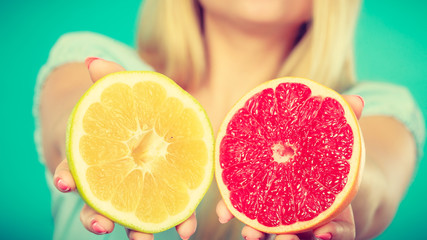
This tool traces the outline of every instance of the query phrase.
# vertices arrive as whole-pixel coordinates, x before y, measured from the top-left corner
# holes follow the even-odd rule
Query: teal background
[[[32,115],[33,90],[37,73],[42,64],[46,61],[50,48],[61,34],[72,31],[88,30],[104,34],[133,46],[137,12],[140,4],[140,0],[117,1],[99,0],[85,1],[43,0],[37,1],[24,0],[20,1],[0,1],[0,46],[1,88],[0,100],[2,113],[0,120],[1,147],[0,184],[0,239],[51,239],[53,227],[50,212],[50,197],[44,178],[44,167],[38,162],[33,139],[34,125]],[[378,0],[364,2],[357,30],[356,47],[357,71],[358,77],[363,80],[389,81],[407,86],[427,116],[427,49],[426,17],[427,1],[394,1]],[[421,161],[413,183],[404,199],[392,224],[378,239],[425,239],[424,221],[427,214],[426,199],[427,165],[425,157]]]

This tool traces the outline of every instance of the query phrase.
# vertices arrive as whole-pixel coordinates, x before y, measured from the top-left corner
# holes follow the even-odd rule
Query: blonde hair
[[[201,23],[202,16],[197,1],[146,0],[141,9],[138,33],[137,38],[138,49],[143,58],[158,71],[168,76],[176,81],[181,86],[186,89],[194,88],[200,85],[204,75],[206,67],[204,44],[202,36]]]
[[[199,87],[206,72],[206,61],[203,34],[202,11],[197,0],[178,1],[164,0],[145,0],[140,13],[139,27],[137,38],[138,49],[142,57],[158,71],[174,79],[178,84],[187,89]],[[277,76],[297,76],[309,78],[339,91],[346,89],[355,81],[353,47],[354,31],[359,8],[360,0],[347,0],[319,1],[313,0],[313,17],[305,33],[284,63]]]
[[[203,21],[202,10],[197,0],[178,1],[170,0],[145,0],[141,10],[137,40],[138,50],[144,60],[158,71],[172,78],[185,89],[193,89],[198,87],[203,81],[207,68],[203,35]],[[292,76],[307,77],[339,91],[345,90],[355,82],[353,46],[354,31],[359,8],[360,0],[333,0],[327,1],[313,0],[313,15],[312,20],[301,28],[301,37],[280,69],[276,76]],[[235,219],[232,224],[220,225],[216,217],[214,204],[218,203],[219,195],[214,183],[210,191],[203,201],[200,208],[209,211],[208,216],[204,215],[199,221],[200,229],[194,237],[198,239],[240,239],[240,232],[236,225],[243,226]]]
[[[295,47],[279,72],[279,76],[289,75],[309,78],[339,91],[346,89],[355,82],[354,64],[353,43],[354,33],[360,2],[359,0],[319,1],[314,0],[313,3],[313,15],[311,25],[303,37]]]

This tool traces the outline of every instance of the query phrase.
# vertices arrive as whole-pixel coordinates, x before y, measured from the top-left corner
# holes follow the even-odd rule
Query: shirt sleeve
[[[425,124],[421,110],[412,96],[408,89],[402,86],[394,84],[382,82],[359,82],[354,87],[343,93],[344,94],[360,95],[365,99],[365,105],[361,116],[369,116],[380,115],[391,116],[404,124],[414,137],[417,147],[418,159],[420,159],[423,153],[423,149],[425,138]]]
[[[153,70],[149,65],[142,61],[136,50],[120,42],[100,34],[89,32],[74,32],[62,35],[53,46],[50,52],[46,63],[40,69],[37,77],[33,102],[33,114],[35,121],[35,131],[34,135],[37,151],[39,155],[39,160],[43,163],[45,162],[42,150],[39,114],[39,108],[40,94],[47,77],[56,68],[64,64],[76,62],[84,62],[86,58],[91,56],[98,57],[118,63],[128,70]]]

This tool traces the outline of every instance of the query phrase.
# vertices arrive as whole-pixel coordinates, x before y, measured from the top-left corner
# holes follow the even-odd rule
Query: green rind
[[[214,173],[215,155],[214,157],[215,142],[213,128],[205,109],[201,105],[194,97],[182,88],[175,82],[171,79],[159,73],[150,71],[121,71],[106,75],[94,83],[82,96],[74,107],[68,119],[66,134],[66,155],[70,171],[75,181],[77,190],[82,199],[92,208],[101,214],[109,218],[119,224],[127,228],[147,233],[158,233],[169,229],[183,222],[193,214],[204,197],[213,181]],[[160,79],[167,81],[174,87],[198,105],[199,109],[203,114],[205,120],[208,124],[209,128],[210,137],[212,145],[210,169],[208,180],[208,183],[197,201],[195,201],[194,207],[190,209],[189,213],[175,223],[154,229],[147,229],[130,223],[119,221],[107,211],[99,208],[85,193],[85,191],[81,191],[82,187],[81,182],[78,177],[77,170],[73,161],[74,157],[71,150],[73,126],[74,119],[80,105],[84,100],[92,89],[96,88],[98,84],[107,79],[112,75],[119,74],[123,74],[123,72],[130,73],[137,73],[157,75]]]

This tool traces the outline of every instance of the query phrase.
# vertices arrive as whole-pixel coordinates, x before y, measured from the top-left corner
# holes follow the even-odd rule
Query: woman
[[[82,225],[89,231],[107,239],[123,239],[124,233],[118,226],[113,232],[114,223],[84,204],[77,194],[59,194],[54,187],[63,192],[75,191],[75,184],[69,172],[65,156],[65,127],[68,116],[75,103],[92,82],[109,73],[122,70],[142,70],[153,69],[169,76],[198,99],[207,111],[216,130],[226,113],[243,94],[262,82],[280,76],[290,75],[310,78],[346,94],[352,94],[346,97],[356,114],[360,116],[364,103],[362,98],[354,95],[362,95],[366,101],[364,115],[360,120],[367,151],[367,158],[362,185],[356,198],[348,208],[332,221],[308,233],[297,235],[279,235],[275,239],[309,239],[314,235],[321,239],[363,239],[375,237],[385,229],[393,217],[410,181],[417,158],[416,148],[421,149],[421,144],[423,124],[420,113],[408,92],[399,87],[387,84],[356,84],[353,67],[352,41],[359,3],[355,0],[326,1],[298,0],[271,1],[223,0],[188,0],[182,1],[146,0],[141,15],[137,51],[105,37],[89,33],[76,33],[63,36],[52,49],[48,62],[40,71],[38,88],[39,96],[34,109],[40,112],[39,133],[40,151],[49,171],[47,175],[51,185],[55,226],[54,239],[86,239],[89,233],[82,230]],[[246,239],[263,239],[268,235],[246,226],[241,229],[239,221],[227,222],[233,217],[219,197],[214,184],[199,208],[197,221],[194,214],[175,229],[182,240],[193,236],[197,239],[239,239],[241,235]],[[129,239],[152,239],[153,235],[128,230]],[[169,231],[155,237],[161,239],[177,238],[176,233]],[[86,56],[96,56],[107,59],[89,58],[83,63]],[[394,97],[397,93],[401,99],[397,102]],[[78,220],[80,210],[81,226]],[[405,108],[408,104],[413,107],[409,109]]]

